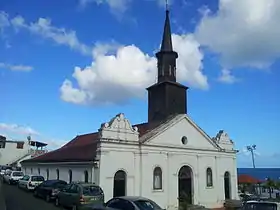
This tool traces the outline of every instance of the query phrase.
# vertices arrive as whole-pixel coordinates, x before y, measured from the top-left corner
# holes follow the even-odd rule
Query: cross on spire
[[[166,12],[167,10],[168,12],[169,8],[168,0],[165,0],[166,4]]]

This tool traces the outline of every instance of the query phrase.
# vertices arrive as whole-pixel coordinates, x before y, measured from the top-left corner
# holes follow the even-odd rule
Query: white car
[[[24,175],[23,172],[19,171],[11,171],[7,172],[4,176],[4,180],[3,178],[4,183],[13,184],[19,183],[17,182],[22,178],[23,178]]]
[[[43,182],[45,181],[43,176],[39,175],[24,175],[22,179],[20,179],[18,183],[18,187],[21,188],[28,190],[34,190],[36,186],[37,186]]]

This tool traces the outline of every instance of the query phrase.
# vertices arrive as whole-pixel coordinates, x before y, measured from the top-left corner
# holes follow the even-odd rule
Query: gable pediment
[[[161,125],[155,129],[145,135],[140,139],[144,144],[149,145],[170,146],[192,149],[218,150],[220,149],[218,144],[214,141],[199,127],[186,115],[178,115],[169,121]]]
[[[125,117],[123,113],[120,113],[113,118],[108,122],[102,124],[100,129],[99,130],[99,134],[101,138],[101,139],[114,140],[131,141],[138,141],[139,139],[139,133],[137,127],[132,127],[132,126],[128,119],[126,118]]]

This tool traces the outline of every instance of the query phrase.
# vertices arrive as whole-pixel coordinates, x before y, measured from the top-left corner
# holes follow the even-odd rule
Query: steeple
[[[156,55],[158,62],[158,83],[160,82],[167,81],[171,81],[176,82],[176,59],[178,58],[178,54],[177,53],[173,51],[172,41],[171,34],[171,28],[170,24],[169,11],[167,7],[166,9],[166,14],[164,28],[162,39],[161,47],[159,52]]]
[[[176,82],[176,60],[178,56],[177,52],[173,51],[172,41],[171,36],[171,30],[169,16],[169,11],[166,7],[166,14],[163,33],[161,46],[160,51],[156,53],[157,60],[158,74],[158,79],[157,83],[147,88],[148,92],[148,123],[159,123],[165,120],[170,116],[173,116],[179,114],[186,114],[187,110],[187,100],[186,91],[188,88],[183,85]]]
[[[162,40],[161,49],[160,51],[163,51],[168,52],[173,51],[171,35],[171,30],[169,16],[169,11],[170,10],[166,9],[166,16],[165,20],[163,36]]]

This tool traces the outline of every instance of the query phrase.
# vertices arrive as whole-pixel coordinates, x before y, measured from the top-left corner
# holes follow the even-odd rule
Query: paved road
[[[41,199],[35,198],[34,198],[32,193],[19,189],[15,186],[11,186],[6,184],[3,184],[2,188],[3,187],[2,191],[4,195],[4,198],[6,202],[6,210],[62,210],[59,208],[55,207],[52,203],[48,203]]]

